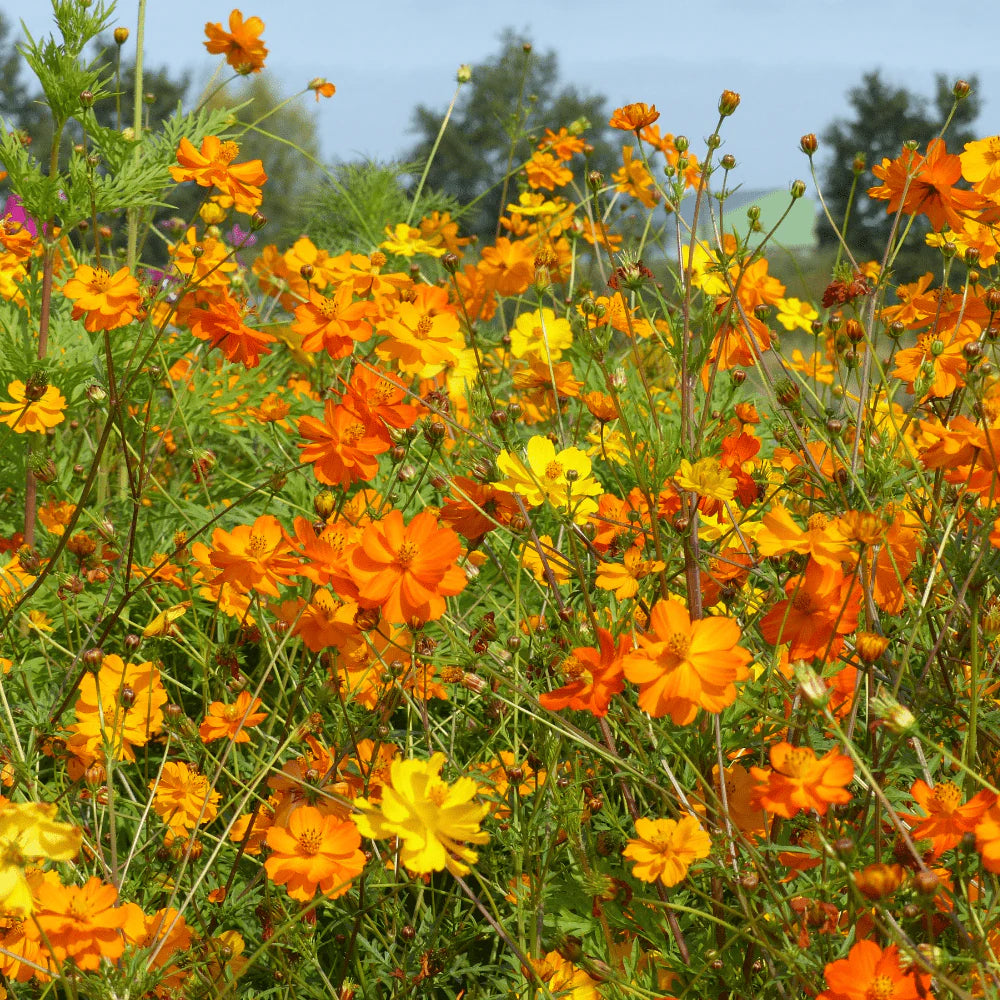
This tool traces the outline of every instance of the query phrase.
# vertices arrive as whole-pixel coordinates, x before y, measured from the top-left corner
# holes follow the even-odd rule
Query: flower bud
[[[79,99],[82,106],[86,108],[91,108],[94,103],[94,95],[92,91],[88,90],[84,90],[79,95]]]
[[[802,136],[800,140],[800,149],[806,154],[811,157],[818,150],[818,141],[815,134],[811,133]]]
[[[678,153],[681,154],[685,153],[689,148],[689,139],[683,135],[679,135],[674,138],[674,146]]]
[[[954,98],[958,101],[964,100],[972,94],[972,89],[969,83],[965,80],[959,79],[954,83],[952,90]]]
[[[255,211],[250,218],[250,228],[253,233],[262,230],[267,224],[268,220],[264,215],[257,211]]]
[[[967,266],[971,268],[974,268],[978,266],[980,258],[980,250],[976,247],[970,247],[972,246],[966,248],[964,255],[964,260]]]
[[[731,154],[725,154],[720,161],[721,166],[726,170],[733,170],[736,166],[736,158]]]
[[[719,100],[718,109],[720,115],[724,117],[732,115],[740,104],[741,98],[739,94],[733,91],[727,89],[722,92]]]
[[[906,735],[916,728],[916,719],[912,712],[888,694],[879,694],[872,698],[870,703],[872,712],[882,723],[888,729],[896,735]]]
[[[712,150],[718,149],[721,144],[721,136],[716,132],[709,135],[706,140],[706,144],[709,149]]]
[[[864,173],[866,166],[866,154],[863,152],[856,152],[852,161],[852,171],[856,176]]]
[[[805,194],[806,188],[805,182],[801,180],[796,180],[792,182],[790,190],[791,197],[796,200],[800,198]]]
[[[129,29],[125,27],[119,27],[115,29],[113,34],[115,43],[120,46],[125,44],[129,37]]]
[[[470,82],[472,78],[472,68],[470,64],[461,64],[458,68],[456,75],[456,79],[459,84],[465,84]]]

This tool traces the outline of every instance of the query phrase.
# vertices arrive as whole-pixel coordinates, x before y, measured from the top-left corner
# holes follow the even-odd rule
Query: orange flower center
[[[231,140],[227,140],[221,144],[215,163],[225,166],[229,165],[239,153],[239,147],[237,143]]]
[[[803,591],[799,591],[792,600],[792,606],[797,612],[804,613],[809,611],[811,607],[811,598],[809,594]]]
[[[375,406],[384,405],[391,402],[393,394],[393,386],[387,380],[382,380],[368,388],[368,400],[370,406]]]
[[[351,445],[355,445],[364,436],[365,430],[364,424],[360,422],[356,422],[345,428],[343,435],[343,439],[346,444]]]
[[[396,564],[404,568],[408,568],[419,552],[419,547],[415,542],[408,540],[404,540],[401,544],[396,554]]]
[[[793,748],[787,752],[781,770],[786,776],[794,778],[802,778],[814,759],[813,755],[808,748]]]
[[[690,650],[691,642],[690,636],[681,632],[673,632],[666,638],[665,643],[668,650],[680,659],[684,659]]]
[[[240,718],[242,714],[236,705],[226,705],[222,716],[224,720],[231,723],[236,721]]]
[[[94,268],[93,276],[91,280],[91,291],[98,293],[105,293],[110,283],[110,274],[108,270],[102,267]]]
[[[808,530],[813,531],[813,530],[820,531],[824,530],[829,523],[828,517],[822,513],[816,513],[809,518],[807,524]]]
[[[563,660],[560,666],[560,672],[567,681],[572,681],[581,677],[585,672],[585,666],[579,659],[574,656],[569,656]]]
[[[249,538],[247,549],[248,553],[252,558],[259,559],[267,553],[269,547],[267,539],[263,536],[257,533],[251,532]]]
[[[304,854],[313,856],[319,852],[321,848],[323,839],[321,832],[314,829],[309,829],[301,832],[297,838],[300,850]]]
[[[317,304],[319,311],[326,320],[331,320],[337,317],[337,306],[334,300],[326,297],[322,297]]]
[[[946,782],[936,786],[934,790],[935,802],[942,812],[952,813],[960,806],[962,797],[960,791],[954,783],[950,782]]]
[[[866,1000],[890,1000],[894,995],[894,984],[892,979],[888,976],[879,974],[873,977],[865,995]]]
[[[544,477],[548,480],[554,481],[560,478],[563,473],[563,466],[558,462],[553,460],[546,465],[544,472]]]
[[[370,263],[373,269],[378,269],[384,266],[387,262],[387,258],[383,253],[376,251],[369,256]]]
[[[420,337],[425,337],[429,335],[433,326],[433,322],[430,316],[426,315],[422,315],[417,324],[416,331],[416,335]]]
[[[428,798],[436,807],[440,807],[444,805],[447,798],[448,791],[448,787],[443,781],[437,781],[428,785],[426,792]]]

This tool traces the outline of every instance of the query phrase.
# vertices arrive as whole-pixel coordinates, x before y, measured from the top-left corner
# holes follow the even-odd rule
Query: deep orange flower
[[[751,769],[751,774],[758,784],[753,804],[775,815],[790,818],[802,811],[811,809],[824,816],[830,804],[841,804],[851,801],[852,795],[846,786],[853,780],[854,768],[851,759],[834,748],[818,760],[812,748],[793,746],[786,742],[781,742],[770,749],[771,771],[755,767]]]
[[[738,644],[742,632],[734,619],[718,616],[692,621],[686,608],[676,599],[658,601],[651,611],[649,623],[650,633],[638,637],[639,649],[624,658],[625,678],[639,686],[639,706],[655,718],[669,714],[675,724],[684,725],[693,721],[699,708],[715,713],[732,704],[736,696],[735,682],[747,678],[751,654]]]
[[[759,623],[760,631],[767,642],[773,645],[790,643],[789,658],[811,660],[821,657],[827,660],[835,658],[843,646],[843,637],[857,628],[861,591],[854,573],[846,577],[839,569],[834,570],[810,559],[804,575],[791,578],[784,587],[788,598],[775,604]]]
[[[626,634],[620,635],[617,645],[610,632],[598,626],[597,632],[599,647],[576,647],[560,664],[558,669],[565,682],[558,689],[540,694],[539,703],[548,710],[558,710],[564,708],[587,711],[596,717],[606,716],[613,695],[620,694],[624,687],[623,658],[633,647],[631,638]]]
[[[302,336],[301,349],[307,351],[325,350],[333,359],[344,357],[352,353],[355,343],[368,340],[372,334],[372,325],[367,321],[371,313],[371,304],[366,301],[354,301],[352,285],[348,282],[342,282],[331,298],[310,287],[308,301],[301,304],[295,309],[295,320],[290,329]]]
[[[207,309],[193,308],[188,315],[188,324],[192,334],[199,339],[207,341],[212,348],[218,348],[230,362],[243,364],[246,369],[257,368],[261,354],[271,354],[270,348],[266,345],[277,341],[274,336],[262,330],[249,327],[243,321],[243,314],[237,302],[229,296],[228,292],[224,292],[219,296],[213,297]]]
[[[315,896],[317,888],[329,898],[335,898],[348,892],[351,881],[364,869],[365,859],[360,847],[361,836],[353,821],[333,814],[325,815],[312,806],[300,806],[292,811],[285,826],[272,826],[267,832],[267,843],[272,852],[264,864],[270,881],[285,886],[290,897],[305,903]]]
[[[465,573],[456,563],[461,553],[461,542],[450,528],[441,525],[430,511],[420,512],[407,526],[399,510],[393,510],[385,518],[366,527],[361,543],[352,554],[350,571],[359,592],[359,604],[366,608],[381,607],[384,617],[391,623],[427,622],[441,617],[446,609],[445,597],[460,593],[468,583]]]
[[[74,320],[84,316],[84,327],[91,332],[116,329],[131,323],[140,311],[141,299],[138,283],[126,266],[111,274],[106,268],[81,265],[63,287],[63,294],[74,303],[72,316]]]
[[[900,818],[912,825],[911,835],[915,841],[930,839],[932,843],[933,855],[936,859],[945,851],[957,846],[965,833],[973,832],[986,811],[996,803],[996,796],[987,790],[982,790],[965,803],[960,789],[953,782],[942,782],[931,788],[923,779],[917,779],[911,789],[911,795],[927,815],[909,814],[900,814]]]
[[[177,153],[178,166],[169,168],[173,179],[178,182],[195,181],[199,186],[208,187],[214,186],[233,199],[236,210],[251,215],[260,204],[263,196],[260,187],[266,180],[267,176],[259,159],[240,163],[233,162],[239,153],[239,144],[230,140],[223,142],[218,136],[206,136],[202,142],[200,150],[196,150],[187,137],[181,138]]]
[[[534,277],[534,262],[535,250],[527,240],[512,241],[500,236],[492,247],[484,247],[481,252],[478,269],[489,292],[495,292],[502,296],[511,296],[520,294],[528,288]]]
[[[260,38],[265,26],[263,21],[258,17],[254,16],[244,20],[240,10],[234,8],[229,17],[229,32],[225,31],[220,23],[206,23],[205,30],[208,39],[204,44],[210,54],[223,54],[228,64],[240,74],[258,73],[262,70],[268,51]]]
[[[386,428],[405,429],[413,426],[424,409],[419,403],[419,397],[411,391],[395,376],[383,370],[373,368],[365,364],[357,364],[353,370],[344,395],[344,402],[354,408],[364,420],[383,424]]]
[[[983,866],[989,871],[995,874],[1000,874],[1000,803],[995,802],[983,815],[975,827],[976,847],[982,858]]]
[[[496,527],[509,525],[512,518],[521,512],[514,494],[488,483],[482,483],[464,476],[454,476],[451,480],[451,488],[454,495],[444,499],[440,518],[470,542],[477,542]]]
[[[271,515],[262,515],[256,519],[253,525],[237,525],[231,533],[219,528],[215,529],[212,540],[211,564],[221,571],[211,582],[216,586],[222,583],[234,583],[245,591],[252,590],[274,597],[280,596],[278,585],[286,585],[299,568],[299,562],[292,554],[292,544],[277,519]]]
[[[925,214],[936,232],[946,225],[959,232],[963,231],[967,217],[984,205],[983,197],[974,191],[961,190],[952,186],[961,179],[962,165],[959,155],[948,154],[944,140],[937,138],[928,143],[926,158],[913,150],[904,149],[899,157],[894,160],[883,159],[882,165],[872,167],[872,172],[882,183],[868,189],[868,197],[888,201],[887,214],[894,214],[899,210],[908,215]]]
[[[321,97],[330,98],[336,93],[336,89],[335,85],[324,78],[315,78],[307,85],[315,92],[315,99],[318,104]]]
[[[911,963],[905,972],[901,966],[897,945],[892,945],[883,949],[872,941],[860,940],[853,945],[847,958],[827,964],[823,971],[829,988],[818,994],[816,1000],[935,1000],[930,988],[931,977],[915,963]]]
[[[62,886],[54,873],[46,873],[35,889],[36,906],[31,925],[25,925],[30,936],[45,944],[56,966],[60,966],[68,959],[72,959],[80,970],[98,970],[103,957],[115,962],[124,952],[127,939],[136,940],[145,934],[145,919],[142,910],[133,902],[118,906],[118,892],[114,886],[92,877],[82,886]]]
[[[659,119],[660,115],[655,105],[648,105],[642,102],[634,102],[615,109],[608,123],[610,127],[624,131],[637,131],[650,125]]]
[[[298,445],[302,452],[301,459],[304,463],[311,463],[317,480],[328,485],[349,485],[358,481],[369,481],[375,477],[379,467],[378,456],[388,451],[393,445],[385,426],[378,422],[365,420],[353,408],[327,399],[322,422],[311,416],[301,417],[297,425],[298,432],[308,443]]]
[[[209,707],[208,715],[199,726],[199,734],[203,742],[207,743],[220,739],[227,738],[236,743],[246,743],[250,741],[250,734],[245,730],[260,724],[267,716],[267,712],[256,712],[261,704],[261,698],[253,698],[249,692],[244,690],[240,692],[234,704],[215,701]]]

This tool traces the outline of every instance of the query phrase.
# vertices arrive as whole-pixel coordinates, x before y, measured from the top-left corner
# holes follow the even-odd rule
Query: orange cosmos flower
[[[181,139],[176,155],[179,166],[169,168],[173,179],[178,182],[195,181],[199,186],[208,187],[214,186],[233,199],[236,209],[246,214],[252,214],[263,200],[260,186],[266,181],[267,176],[259,159],[237,164],[233,162],[239,153],[239,145],[231,140],[223,142],[218,136],[205,136],[199,152],[186,137]]]
[[[936,232],[946,225],[959,232],[963,231],[967,215],[982,207],[983,199],[977,192],[958,189],[952,186],[961,179],[962,165],[959,155],[947,154],[945,141],[937,137],[928,144],[926,158],[912,150],[903,150],[900,157],[893,160],[883,159],[882,165],[872,167],[872,172],[882,183],[867,190],[869,197],[888,201],[887,214],[893,214],[901,210],[904,215],[925,214]]]
[[[813,750],[807,747],[797,748],[786,742],[781,742],[770,749],[771,771],[754,767],[750,773],[758,783],[755,798],[755,806],[763,808],[774,815],[790,818],[802,811],[813,809],[820,815],[825,815],[830,804],[842,804],[850,801],[852,796],[846,787],[853,779],[854,769],[851,759],[834,748],[818,760]]]
[[[267,716],[267,712],[256,712],[261,704],[261,699],[252,697],[248,691],[241,691],[233,705],[217,701],[209,705],[209,713],[199,728],[199,734],[203,742],[207,743],[220,739],[227,738],[236,743],[249,743],[250,737],[246,730],[260,724]]]
[[[214,531],[212,541],[211,564],[222,571],[210,581],[216,586],[222,583],[232,583],[244,590],[252,590],[274,597],[279,597],[278,584],[288,585],[288,578],[299,570],[299,561],[292,554],[292,544],[277,519],[271,515],[262,515],[256,519],[253,525],[238,525],[231,533],[218,528]]]
[[[484,247],[481,252],[478,272],[482,277],[488,292],[495,292],[502,296],[509,296],[521,294],[528,288],[534,277],[534,247],[527,241],[511,241],[505,237],[499,237],[493,247]]]
[[[638,200],[647,208],[652,208],[656,206],[659,200],[659,193],[655,187],[653,179],[641,159],[634,159],[633,149],[630,145],[622,148],[623,166],[612,175],[611,179],[615,184],[616,190],[630,195]]]
[[[8,383],[7,390],[12,402],[0,401],[0,422],[12,428],[15,433],[44,433],[64,420],[64,412],[67,400],[55,386],[46,386],[43,391],[33,390],[29,393],[26,384],[18,379]]]
[[[692,621],[686,608],[676,599],[658,601],[651,611],[649,624],[651,632],[638,638],[640,649],[624,658],[625,678],[639,686],[639,707],[655,718],[669,714],[675,724],[684,725],[693,721],[699,707],[716,714],[732,703],[736,696],[735,682],[747,678],[751,654],[738,644],[741,634],[738,624],[732,619],[720,616]]]
[[[252,328],[243,323],[243,314],[237,302],[229,296],[228,292],[222,292],[220,296],[213,297],[207,309],[195,308],[188,314],[187,321],[192,335],[209,343],[210,347],[219,349],[229,361],[242,364],[248,369],[257,368],[261,354],[271,354],[270,348],[265,345],[276,341],[274,336],[262,330]]]
[[[309,299],[295,308],[295,320],[290,329],[302,336],[301,349],[307,351],[325,350],[333,358],[345,357],[351,353],[355,343],[368,340],[372,334],[372,327],[368,320],[372,312],[371,302],[365,301],[354,301],[352,285],[348,282],[342,282],[331,297],[325,296],[313,288],[309,288]]]
[[[304,463],[311,463],[317,480],[328,485],[349,485],[358,481],[370,481],[377,474],[379,466],[378,457],[393,446],[386,428],[379,422],[365,420],[350,406],[338,404],[328,398],[325,405],[323,422],[311,416],[301,417],[297,425],[298,432],[308,443],[298,445],[302,452],[301,459]]]
[[[440,524],[430,511],[422,511],[407,526],[400,511],[394,509],[382,520],[367,526],[360,544],[352,553],[350,571],[359,592],[359,604],[366,608],[381,607],[384,616],[390,623],[408,623],[415,619],[424,622],[440,618],[446,609],[445,597],[460,593],[468,583],[465,573],[456,563],[461,553],[461,544],[455,532]]]
[[[336,89],[335,85],[324,78],[314,78],[308,85],[309,89],[314,90],[316,103],[319,103],[320,97],[331,98],[336,93]]]
[[[85,328],[90,332],[117,329],[130,323],[140,311],[141,300],[138,282],[124,266],[112,275],[106,268],[81,265],[63,287],[63,294],[74,303],[72,315],[73,320],[83,317]]]
[[[292,811],[285,826],[271,826],[267,833],[267,845],[272,851],[265,863],[266,873],[273,883],[285,886],[290,897],[305,903],[315,896],[317,888],[329,898],[335,898],[349,891],[351,881],[363,870],[365,862],[364,854],[360,849],[361,837],[357,827],[351,820],[332,814],[325,815],[312,806],[300,806]]]
[[[156,789],[153,798],[153,809],[164,821],[175,836],[183,836],[198,825],[211,822],[216,816],[220,793],[209,789],[208,778],[182,762],[165,762],[158,779],[149,782],[149,789]]]
[[[623,657],[632,650],[632,640],[627,634],[620,636],[617,645],[610,632],[598,626],[599,650],[592,647],[578,647],[558,666],[565,683],[560,688],[539,695],[539,703],[548,710],[567,708],[588,711],[597,718],[606,715],[613,696],[620,693],[624,688]]]
[[[123,955],[127,941],[141,938],[145,932],[145,919],[142,911],[134,902],[118,906],[118,892],[114,886],[92,877],[82,886],[62,886],[54,873],[47,873],[39,882],[35,890],[36,906],[31,925],[25,925],[30,936],[46,945],[52,961],[58,967],[71,958],[78,969],[95,971],[100,968],[102,957],[114,961]]]
[[[624,131],[637,131],[651,125],[660,118],[660,114],[654,105],[648,105],[642,102],[634,102],[615,109],[608,123],[610,127]]]
[[[994,802],[984,814],[975,827],[976,847],[982,858],[983,866],[989,871],[995,874],[1000,873],[1000,803]]]
[[[762,518],[762,527],[754,537],[760,556],[776,556],[794,552],[809,556],[821,565],[839,568],[842,562],[851,556],[851,548],[839,524],[822,513],[813,514],[809,519],[805,529],[799,528],[785,507],[777,505]]]
[[[816,1000],[935,1000],[930,988],[931,977],[915,963],[911,963],[905,973],[901,966],[897,945],[892,945],[883,949],[872,941],[862,940],[854,944],[847,958],[826,965],[824,972],[828,988],[817,995]]]
[[[684,816],[680,820],[636,818],[635,826],[638,839],[630,839],[623,852],[623,856],[634,862],[633,875],[642,881],[651,883],[658,880],[668,887],[678,884],[686,875],[693,861],[707,857],[712,849],[709,835],[701,829],[697,819],[692,816]]]
[[[454,476],[451,480],[451,488],[455,495],[444,499],[440,518],[470,542],[477,542],[497,526],[508,525],[513,517],[521,512],[514,495],[491,484],[483,484],[463,476]]]
[[[789,658],[811,660],[821,657],[827,660],[835,658],[842,648],[844,637],[857,628],[861,591],[855,575],[846,576],[838,569],[822,565],[814,559],[807,564],[806,574],[789,579],[785,587],[788,598],[777,603],[760,622],[760,631],[765,640],[772,645],[790,643]]]
[[[931,788],[924,780],[916,780],[910,793],[927,815],[909,814],[900,814],[900,818],[912,825],[911,833],[914,841],[929,839],[932,843],[933,855],[936,859],[945,851],[957,846],[965,833],[973,832],[986,811],[996,803],[996,796],[987,790],[980,791],[967,802],[962,801],[963,797],[958,787],[952,782],[942,782]]]
[[[265,26],[263,21],[258,17],[254,16],[244,20],[241,10],[235,9],[229,15],[229,32],[224,31],[220,23],[206,23],[205,30],[208,39],[204,44],[209,53],[224,55],[228,64],[240,74],[258,73],[262,70],[268,51],[260,38]]]

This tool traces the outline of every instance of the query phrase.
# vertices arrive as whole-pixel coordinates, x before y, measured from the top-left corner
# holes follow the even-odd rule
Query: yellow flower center
[[[820,531],[824,530],[829,525],[829,519],[824,513],[816,513],[809,518],[807,524],[808,530],[813,531],[813,530]]]
[[[313,856],[319,852],[321,848],[323,838],[320,831],[313,829],[308,829],[300,833],[297,838],[300,850],[304,854]]]
[[[666,638],[665,643],[668,650],[680,659],[684,659],[690,650],[691,642],[690,636],[681,632],[673,632]]]
[[[578,679],[585,674],[586,669],[583,663],[574,656],[571,655],[563,660],[559,667],[561,675],[568,681],[573,681]]]
[[[411,540],[404,540],[401,544],[396,555],[396,563],[403,568],[408,568],[419,552],[419,546]]]
[[[368,398],[369,405],[373,407],[389,403],[393,394],[393,387],[387,380],[381,380],[369,389]]]
[[[426,315],[422,315],[418,321],[415,333],[420,337],[425,337],[429,335],[433,326],[433,322],[430,316]]]
[[[946,782],[936,786],[934,790],[934,796],[936,804],[940,807],[941,811],[952,813],[960,806],[962,797],[960,791],[954,783],[950,782]]]
[[[387,257],[383,253],[376,251],[369,256],[369,260],[372,268],[379,269],[387,264]]]
[[[224,720],[231,723],[236,721],[240,718],[242,713],[240,713],[236,705],[227,705],[224,710],[222,716]]]
[[[546,465],[544,472],[544,477],[548,480],[554,481],[560,478],[563,474],[563,466],[558,462],[554,460]]]
[[[866,991],[865,996],[866,1000],[890,1000],[894,995],[894,985],[892,980],[889,976],[883,975],[875,975],[872,980]]]
[[[91,291],[98,293],[105,293],[110,283],[110,274],[108,270],[102,267],[98,267],[93,269],[93,276],[91,280]]]

